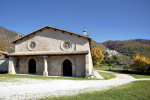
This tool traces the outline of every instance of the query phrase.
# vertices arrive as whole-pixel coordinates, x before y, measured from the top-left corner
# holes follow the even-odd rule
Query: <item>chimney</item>
[[[83,32],[85,36],[86,34],[86,29],[84,27]]]

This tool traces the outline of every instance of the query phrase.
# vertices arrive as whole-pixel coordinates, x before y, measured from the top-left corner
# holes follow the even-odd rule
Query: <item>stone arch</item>
[[[74,65],[75,67],[75,63],[73,59],[67,56],[66,56],[62,58],[60,62],[60,65],[63,66],[63,62],[67,59],[71,61],[73,67]]]
[[[72,76],[72,64],[70,60],[66,59],[65,61],[64,59],[63,66],[63,76]]]
[[[61,72],[62,77],[63,75],[63,62],[68,59],[69,61],[70,59],[70,61],[72,65],[71,64],[72,68],[72,76],[74,76],[75,78],[76,74],[76,66],[74,60],[70,57],[66,56],[64,57],[60,60]]]
[[[32,59],[34,59],[36,63],[36,74],[37,72],[38,66],[38,62],[36,58],[34,57],[28,57],[26,64],[28,73],[29,73],[29,61]]]

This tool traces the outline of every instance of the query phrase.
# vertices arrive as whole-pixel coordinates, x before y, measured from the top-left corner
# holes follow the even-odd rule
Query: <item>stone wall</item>
[[[47,67],[48,73],[48,75],[57,76],[63,76],[63,61],[67,59],[71,61],[72,65],[72,76],[77,77],[85,77],[85,55],[71,55],[69,56],[48,56],[47,59],[48,69]],[[22,57],[14,57],[15,60],[14,61],[15,72],[18,73],[24,74],[28,74],[28,69],[29,65],[28,67],[29,60],[33,58],[36,62],[36,74],[41,75],[43,75],[44,67],[44,57],[42,56],[26,56]]]
[[[85,62],[85,55],[83,56],[68,56],[73,59],[75,63],[73,67],[73,76],[85,76],[85,67],[86,66],[88,70],[88,74],[92,75],[93,73],[93,66],[92,61],[90,48],[89,41],[87,38],[78,36],[73,34],[68,33],[57,30],[55,31],[56,30],[49,28],[51,29],[44,29],[26,37],[21,40],[17,41],[15,45],[15,52],[19,52],[21,53],[28,52],[32,53],[37,52],[51,51],[52,52],[59,52],[64,51],[61,46],[61,45],[64,40],[68,40],[72,43],[72,47],[65,51],[89,51],[89,53],[86,58],[88,58],[87,63],[86,65]],[[62,75],[62,66],[59,62],[59,60],[65,56],[51,56],[47,58],[48,66],[48,74],[51,75]],[[27,63],[31,56],[29,57],[25,56],[27,57],[19,57],[16,59],[20,59],[19,62],[19,67],[16,67],[18,73],[28,73],[28,65]],[[43,57],[41,56],[35,57],[37,56],[33,57],[36,58],[36,62],[38,63],[36,67],[37,67],[37,74],[42,74],[44,69],[43,66],[44,66]],[[33,50],[28,49],[28,43],[32,42],[30,41],[35,41],[36,43],[36,48]],[[15,64],[16,64],[15,66],[17,65],[17,61]],[[80,67],[83,66],[84,66],[84,67]]]
[[[59,30],[55,31],[54,29],[45,29],[43,30],[41,31],[43,32],[38,32],[27,37],[23,38],[23,39],[18,41],[15,46],[15,52],[29,52],[46,51],[50,51],[54,52],[59,51],[63,51],[61,47],[61,43],[65,40],[69,40],[72,44],[72,48],[69,49],[69,51],[80,51],[89,50],[89,44],[88,39],[87,39],[83,37],[79,37],[79,36],[67,33],[62,33],[62,31],[57,31]],[[34,50],[29,50],[28,47],[28,43],[31,41],[36,41],[37,46],[36,47]]]

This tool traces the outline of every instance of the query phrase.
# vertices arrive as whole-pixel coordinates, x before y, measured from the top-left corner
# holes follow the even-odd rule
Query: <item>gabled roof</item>
[[[49,29],[50,28],[56,30],[57,30],[68,33],[72,34],[77,35],[80,37],[83,37],[89,39],[93,39],[88,35],[82,35],[72,32],[61,29],[50,26],[47,25],[34,31],[24,36],[17,39],[13,41],[12,42],[12,43],[16,43],[17,41],[26,37],[30,35],[39,31],[41,31],[46,28]]]
[[[4,54],[8,55],[9,53],[8,52],[0,51],[0,54]]]

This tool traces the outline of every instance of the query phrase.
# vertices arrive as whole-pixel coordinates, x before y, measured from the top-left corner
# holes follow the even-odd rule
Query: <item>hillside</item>
[[[0,51],[3,51],[12,52],[12,51],[14,48],[14,44],[10,42],[18,38],[23,36],[23,34],[13,31],[12,31],[0,26]]]
[[[107,48],[101,43],[95,42],[97,41],[92,41],[92,48],[97,47],[103,49],[109,49]]]
[[[148,45],[150,46],[150,40],[144,39],[130,39],[132,40],[128,40],[131,41],[137,42]]]
[[[139,54],[141,56],[145,56],[149,58],[150,58],[150,40],[142,39],[132,39],[132,40],[116,41],[109,40],[102,43],[104,45],[108,48],[112,50],[115,50],[123,54],[124,55],[131,56],[131,57],[137,54]]]

